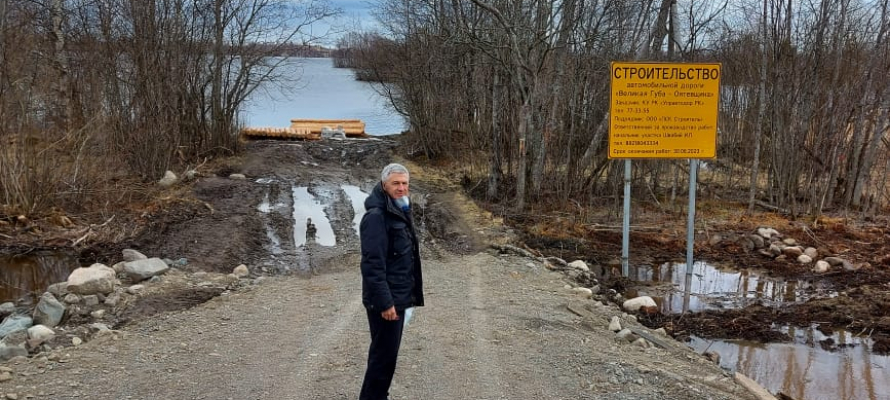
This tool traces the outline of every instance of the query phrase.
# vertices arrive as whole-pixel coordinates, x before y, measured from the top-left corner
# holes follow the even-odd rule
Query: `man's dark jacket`
[[[366,212],[361,221],[360,230],[362,257],[361,262],[363,302],[368,309],[382,312],[393,306],[400,310],[424,304],[422,284],[422,274],[418,242],[410,211],[404,211],[395,205],[379,182],[365,201]]]

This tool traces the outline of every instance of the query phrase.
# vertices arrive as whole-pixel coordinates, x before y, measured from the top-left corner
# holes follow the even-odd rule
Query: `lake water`
[[[366,133],[373,135],[399,134],[408,128],[405,119],[388,106],[388,100],[376,91],[373,84],[355,80],[352,70],[333,67],[332,58],[300,58],[291,60],[294,64],[282,67],[287,74],[298,79],[295,83],[269,84],[254,93],[247,103],[242,116],[246,126],[255,127],[289,127],[291,119],[360,119],[366,123]]]

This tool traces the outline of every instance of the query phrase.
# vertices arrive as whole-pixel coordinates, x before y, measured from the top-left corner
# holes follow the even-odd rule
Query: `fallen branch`
[[[83,235],[77,239],[72,242],[72,247],[76,247],[82,242],[88,238],[93,232],[93,230],[107,226],[110,222],[114,220],[115,214],[103,223],[98,225],[92,224],[82,231]]]

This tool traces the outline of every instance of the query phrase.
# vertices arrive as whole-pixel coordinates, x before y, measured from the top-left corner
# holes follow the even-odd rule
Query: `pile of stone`
[[[0,361],[44,351],[51,351],[54,346],[71,345],[78,346],[87,336],[112,332],[107,323],[123,311],[132,298],[143,292],[148,284],[160,281],[162,276],[171,270],[170,264],[182,265],[183,261],[174,261],[157,258],[150,258],[134,250],[123,250],[123,260],[112,267],[97,263],[87,267],[78,268],[71,273],[66,281],[50,285],[42,295],[34,308],[21,312],[11,303],[0,304],[0,315],[3,319],[0,325]],[[79,321],[93,321],[85,330],[79,329],[80,334],[66,333],[64,340],[54,340],[59,333],[64,331],[60,325],[74,317]],[[250,273],[246,266],[240,264],[229,276],[232,280],[248,277]]]
[[[747,251],[757,251],[762,255],[778,261],[794,262],[804,265],[812,265],[812,271],[818,273],[824,273],[834,269],[848,271],[855,271],[868,266],[868,263],[855,264],[837,255],[827,254],[826,250],[820,250],[814,247],[804,245],[794,238],[784,236],[774,228],[766,227],[759,227],[752,233],[736,237],[734,241]],[[711,237],[708,243],[715,245],[724,241],[723,236],[718,234]]]

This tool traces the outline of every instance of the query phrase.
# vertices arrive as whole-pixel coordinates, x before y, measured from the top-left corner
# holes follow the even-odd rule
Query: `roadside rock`
[[[18,331],[25,330],[33,325],[33,321],[31,317],[24,315],[14,314],[5,318],[1,324],[0,322],[0,338],[5,337],[14,332]]]
[[[122,252],[122,257],[125,262],[129,262],[148,259],[148,257],[138,251],[131,249],[124,249]]]
[[[67,286],[68,286],[67,282],[60,282],[49,285],[46,292],[52,293],[57,299],[61,299],[65,297],[69,292]]]
[[[813,262],[813,260],[810,256],[803,254],[801,254],[801,255],[797,257],[797,261],[801,264],[809,264]]]
[[[164,273],[169,270],[169,265],[159,258],[148,258],[150,259],[138,260],[124,263],[123,274],[135,282],[145,280]]]
[[[818,273],[824,273],[830,270],[831,266],[829,263],[823,260],[818,260],[813,268],[813,272]]]
[[[591,298],[593,294],[592,290],[588,288],[582,287],[576,287],[572,289],[573,291],[574,292],[580,295],[585,298]]]
[[[35,325],[27,329],[29,339],[38,341],[40,343],[48,341],[55,337],[55,332],[50,328],[46,326],[42,325]]]
[[[766,244],[766,243],[763,237],[759,235],[751,234],[752,235],[748,235],[748,239],[752,241],[754,244],[756,248],[763,248]]]
[[[840,266],[849,262],[844,259],[839,257],[835,257],[831,256],[833,257],[825,257],[823,260],[827,262],[832,266]]]
[[[817,259],[819,253],[817,249],[812,247],[808,247],[804,250],[804,254],[808,256],[812,259]]]
[[[7,361],[15,357],[27,357],[29,353],[24,344],[25,343],[17,344],[8,344],[0,340],[0,361]]]
[[[41,297],[36,307],[33,312],[33,323],[51,328],[59,324],[64,316],[65,306],[55,298],[53,294],[46,292]]]
[[[757,233],[761,236],[766,239],[770,239],[774,236],[781,236],[779,232],[776,230],[772,228],[771,228],[762,227],[757,229]]]
[[[588,272],[590,271],[590,269],[586,263],[587,262],[585,262],[581,260],[577,260],[570,262],[567,266],[570,268]]]
[[[785,247],[783,250],[784,255],[785,255],[790,258],[796,258],[802,255],[803,255],[803,251],[804,250],[799,247],[793,246],[788,246],[790,247]]]
[[[178,178],[174,172],[168,170],[167,172],[166,170],[164,177],[159,180],[158,184],[163,187],[169,187],[173,185],[178,181]]]
[[[10,302],[7,302],[0,304],[0,317],[4,317],[13,314],[16,310],[14,303]]]
[[[644,308],[657,307],[656,302],[651,297],[647,296],[640,296],[635,298],[627,300],[623,303],[622,308],[626,311],[631,312],[635,312],[639,311]]]
[[[613,316],[609,324],[608,328],[609,330],[614,332],[618,332],[622,330],[622,327],[620,322],[620,318],[617,316]]]
[[[632,332],[632,330],[626,328],[620,331],[616,334],[616,337],[621,340],[628,342],[633,342],[640,338],[638,336]]]
[[[86,268],[80,267],[73,271],[69,276],[67,283],[68,290],[72,293],[86,295],[100,293],[108,294],[114,290],[115,278],[114,270],[102,264],[97,263]]]
[[[239,278],[241,278],[249,276],[250,272],[248,268],[245,264],[241,264],[234,268],[233,273],[233,274]]]

